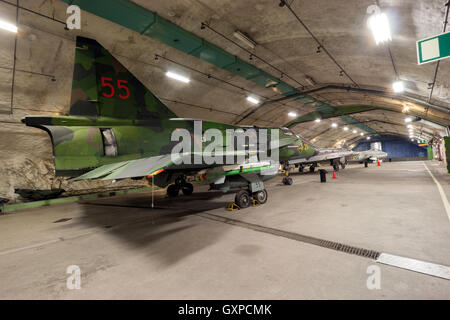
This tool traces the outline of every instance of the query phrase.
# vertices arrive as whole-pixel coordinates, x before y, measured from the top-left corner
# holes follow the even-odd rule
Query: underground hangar
[[[343,0],[339,1],[271,0],[95,0],[0,0],[0,299],[103,299],[194,300],[215,299],[312,300],[347,299],[380,300],[405,299],[446,300],[450,298],[450,48],[449,5],[448,0]]]

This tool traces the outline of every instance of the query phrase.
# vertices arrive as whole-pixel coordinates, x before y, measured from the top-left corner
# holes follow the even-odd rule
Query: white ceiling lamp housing
[[[344,131],[348,131],[350,129],[348,127],[344,127],[343,129]]]
[[[256,42],[240,31],[238,30],[236,30],[233,34],[234,37],[238,39],[243,43],[252,49],[254,49],[257,44]]]
[[[402,110],[403,113],[407,113],[410,109],[410,106],[409,105],[405,105]]]
[[[322,119],[318,118],[314,121],[317,123],[321,122],[321,120]]]
[[[392,40],[390,28],[389,21],[385,13],[381,13],[381,12],[379,7],[375,5],[368,7],[367,12],[369,13],[374,12],[369,18],[367,22],[368,27],[372,32],[374,38],[377,45]]]
[[[17,34],[18,30],[17,26],[14,25],[5,21],[1,20],[0,21],[0,29],[3,29]]]
[[[364,133],[361,132],[360,135],[363,136],[364,136]]]
[[[355,135],[357,132],[357,130],[355,129],[352,131]]]
[[[403,120],[407,123],[412,122],[412,118],[408,117]]]
[[[368,140],[369,140],[372,138],[370,137],[365,138]]]
[[[297,114],[294,112],[289,112],[288,115],[290,117],[297,117]]]
[[[396,93],[400,93],[404,91],[404,85],[402,81],[398,80],[394,82],[392,88],[393,86],[393,91]]]
[[[167,77],[177,80],[184,83],[189,83],[190,81],[190,79],[186,77],[176,73],[175,72],[167,71],[166,74]]]
[[[338,126],[338,124],[336,123],[332,123],[332,125],[330,125],[334,128],[337,128]]]
[[[257,98],[250,96],[247,97],[247,101],[248,101],[253,104],[258,104],[260,102]]]

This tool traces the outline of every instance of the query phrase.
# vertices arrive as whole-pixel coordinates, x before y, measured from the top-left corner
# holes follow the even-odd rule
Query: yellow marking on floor
[[[450,205],[447,198],[445,193],[441,185],[438,180],[437,180],[424,162],[423,163],[423,164],[430,175],[436,184],[438,188],[440,195],[446,211],[447,215],[450,221]]]

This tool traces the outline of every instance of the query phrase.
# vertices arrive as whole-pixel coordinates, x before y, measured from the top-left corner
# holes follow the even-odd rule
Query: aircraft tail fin
[[[74,116],[99,117],[139,120],[158,120],[177,117],[177,116],[149,90],[109,52],[95,40],[81,37],[77,37],[76,45],[75,64],[73,77],[71,101],[69,114]]]

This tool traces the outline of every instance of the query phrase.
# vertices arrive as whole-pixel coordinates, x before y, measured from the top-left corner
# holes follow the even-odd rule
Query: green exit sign
[[[418,63],[419,65],[424,64],[431,62],[436,61],[450,57],[450,31],[445,33],[424,39],[417,41],[416,45],[417,49]]]

